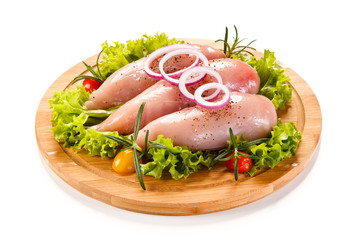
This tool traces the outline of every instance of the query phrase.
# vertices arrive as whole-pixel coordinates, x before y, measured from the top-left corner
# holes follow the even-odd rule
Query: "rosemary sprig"
[[[225,35],[224,39],[219,39],[214,42],[222,42],[224,43],[224,47],[223,51],[227,58],[230,58],[232,55],[237,54],[244,52],[249,54],[253,56],[253,53],[252,53],[247,49],[256,50],[255,48],[249,46],[257,40],[253,40],[246,45],[238,45],[242,42],[248,38],[244,38],[240,40],[238,36],[238,32],[236,27],[234,24],[235,31],[235,35],[234,42],[231,46],[228,42],[228,28],[226,27],[225,31]]]
[[[270,139],[268,138],[263,138],[248,142],[243,143],[239,142],[237,142],[235,137],[231,128],[229,128],[230,140],[229,148],[222,152],[216,157],[212,160],[209,166],[212,167],[216,162],[221,161],[227,161],[234,157],[234,175],[236,182],[238,179],[238,162],[239,156],[240,156],[256,160],[261,158],[253,155],[249,155],[241,153],[240,151],[244,151],[248,149],[251,146],[263,143],[268,141]]]
[[[134,133],[130,137],[120,136],[118,137],[109,135],[105,135],[106,137],[116,141],[122,145],[127,147],[127,148],[120,150],[122,151],[126,149],[132,149],[134,154],[133,156],[134,160],[134,164],[137,177],[141,186],[145,191],[146,189],[141,172],[139,161],[146,153],[147,149],[148,149],[147,142],[149,131],[146,132],[146,136],[145,147],[146,151],[143,151],[136,143],[136,142],[140,128],[140,125],[144,108],[145,106],[145,102],[143,102],[138,111],[134,129]],[[139,151],[139,156],[138,154]]]
[[[96,70],[89,65],[83,61],[82,63],[85,65],[88,70],[92,75],[80,75],[74,78],[71,84],[73,84],[81,80],[89,78],[90,79],[97,81],[101,83],[103,83],[105,80],[102,75],[99,66],[99,58],[103,50],[98,54],[97,60],[96,62],[97,70]]]
[[[106,135],[104,136],[115,141],[119,143],[125,147],[119,151],[124,151],[128,149],[132,149],[134,153],[133,157],[134,159],[134,164],[137,177],[141,186],[144,190],[146,190],[141,171],[141,166],[140,168],[139,160],[143,158],[144,156],[146,159],[149,149],[154,148],[160,148],[164,149],[168,148],[164,145],[159,143],[151,142],[153,141],[148,141],[149,131],[149,130],[146,131],[145,138],[145,143],[144,150],[139,147],[136,143],[136,142],[140,129],[141,120],[145,105],[145,102],[143,102],[138,111],[135,123],[134,132],[130,137],[120,135],[119,137],[114,136],[110,135]]]

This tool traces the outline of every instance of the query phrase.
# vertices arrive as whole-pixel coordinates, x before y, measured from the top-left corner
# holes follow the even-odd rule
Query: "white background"
[[[197,1],[89,1],[2,1],[0,19],[1,32],[0,43],[1,78],[0,143],[1,153],[0,188],[0,239],[118,239],[123,238],[172,239],[226,238],[231,237],[253,239],[325,239],[330,237],[342,239],[359,239],[359,223],[360,205],[358,172],[360,168],[359,143],[359,62],[359,26],[360,20],[357,1]],[[35,116],[39,102],[48,87],[65,71],[79,62],[99,52],[101,43],[139,38],[143,34],[153,34],[163,32],[172,37],[183,37],[213,39],[223,38],[225,26],[232,30],[232,25],[237,25],[241,37],[257,40],[254,45],[258,50],[269,49],[275,52],[278,59],[293,69],[307,81],[317,96],[322,108],[323,126],[320,148],[309,166],[289,184],[270,196],[245,206],[217,213],[182,217],[156,216],[129,212],[109,206],[83,195],[64,183],[47,167],[38,150],[34,130]]]

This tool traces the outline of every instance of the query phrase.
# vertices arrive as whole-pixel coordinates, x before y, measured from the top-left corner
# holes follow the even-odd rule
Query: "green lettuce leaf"
[[[284,71],[282,70],[281,66],[276,63],[276,59],[273,52],[266,50],[264,52],[264,56],[258,60],[251,60],[247,63],[251,66],[257,71],[261,80],[259,94],[263,95],[270,99],[273,103],[276,109],[285,109],[285,104],[291,102],[292,90],[290,85],[285,83],[291,80],[288,76],[284,75]]]
[[[86,110],[82,107],[87,100],[89,100],[89,93],[85,90],[84,86],[79,86],[70,90],[60,91],[55,92],[52,98],[49,99],[50,107],[52,110],[52,120],[53,125],[52,129],[55,140],[64,144],[64,147],[71,147],[76,151],[82,149],[86,149],[91,156],[98,155],[102,157],[114,157],[118,143],[105,137],[103,133],[100,133],[92,129],[87,128],[86,125],[100,122],[108,117],[115,109],[113,108],[109,110]],[[107,133],[108,134],[118,136],[117,132]]]
[[[146,56],[154,51],[159,48],[169,45],[183,42],[177,40],[174,38],[169,38],[165,33],[157,34],[153,36],[145,35],[141,38],[136,40],[130,40],[125,43],[114,42],[113,45],[109,45],[106,40],[102,45],[102,54],[103,52],[102,60],[99,65],[101,74],[106,78],[108,77],[117,70],[131,62],[135,61]]]
[[[49,100],[50,106],[52,110],[52,122],[55,123],[61,120],[67,122],[72,122],[73,116],[77,116],[83,113],[87,116],[86,120],[83,125],[93,125],[98,123],[102,121],[107,118],[110,114],[116,110],[119,106],[114,107],[106,110],[87,110],[83,108],[84,103],[89,100],[90,94],[86,91],[84,86],[78,86],[78,87],[70,89],[72,90],[67,89],[63,91],[55,91],[53,95]]]
[[[187,178],[191,174],[197,172],[201,166],[209,167],[210,162],[216,156],[210,152],[202,151],[197,151],[193,152],[186,147],[180,146],[173,146],[173,142],[170,138],[165,138],[161,135],[159,135],[156,141],[151,143],[161,144],[165,148],[155,147],[150,147],[148,154],[149,162],[145,164],[141,164],[141,170],[144,175],[152,176],[156,178],[161,178],[163,171],[168,171],[171,175],[173,179],[177,180],[181,178]]]
[[[298,147],[302,134],[301,132],[296,129],[295,123],[292,122],[283,124],[279,118],[277,124],[277,125],[273,127],[269,141],[258,145],[254,145],[249,148],[249,153],[253,155],[259,157],[259,159],[255,160],[255,163],[253,167],[249,172],[251,176],[257,169],[261,169],[265,166],[269,166],[271,168],[275,167],[278,164],[284,159],[295,155],[295,152]]]

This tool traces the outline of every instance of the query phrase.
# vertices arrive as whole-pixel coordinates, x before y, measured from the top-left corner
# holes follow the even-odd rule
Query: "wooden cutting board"
[[[84,151],[75,154],[71,149],[65,148],[54,140],[51,129],[51,112],[48,101],[55,91],[66,89],[73,78],[87,72],[83,64],[79,63],[71,68],[59,77],[48,89],[40,102],[36,117],[35,128],[38,146],[42,155],[52,170],[67,183],[79,191],[93,198],[116,207],[132,211],[152,214],[171,215],[189,215],[216,212],[241,206],[265,197],[281,188],[297,176],[310,162],[319,143],[322,125],[321,110],[316,97],[306,82],[290,68],[284,66],[285,73],[291,78],[291,85],[293,89],[293,99],[286,109],[278,112],[278,116],[285,122],[295,122],[298,129],[303,133],[301,142],[295,156],[285,160],[273,169],[265,169],[259,172],[253,177],[240,174],[238,182],[234,180],[233,173],[226,170],[223,163],[219,163],[210,171],[205,168],[191,175],[187,179],[173,180],[166,174],[160,180],[144,175],[144,181],[148,190],[145,191],[140,187],[135,173],[127,176],[122,176],[114,172],[111,167],[112,160],[107,158],[91,157]],[[216,44],[211,40],[189,39],[182,39],[190,42],[211,45],[221,48],[222,44]],[[91,66],[95,66],[97,55],[84,60]],[[258,52],[254,52],[257,57],[263,56]]]

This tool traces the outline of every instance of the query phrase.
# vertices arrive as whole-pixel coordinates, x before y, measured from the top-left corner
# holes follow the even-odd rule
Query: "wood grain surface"
[[[51,112],[48,100],[54,92],[68,88],[71,81],[74,77],[86,73],[86,67],[80,62],[61,75],[48,89],[40,102],[36,116],[35,129],[39,150],[49,166],[55,173],[67,183],[82,193],[110,205],[132,211],[151,214],[172,215],[188,215],[208,213],[225,210],[241,206],[265,197],[279,189],[291,181],[309,164],[318,145],[321,133],[322,123],[320,106],[314,93],[305,81],[294,71],[283,65],[286,75],[290,76],[293,93],[292,101],[285,110],[278,111],[278,116],[285,122],[295,122],[298,129],[303,133],[301,142],[295,156],[285,160],[274,168],[261,170],[253,177],[239,174],[239,180],[235,181],[232,172],[226,170],[225,166],[220,162],[210,171],[205,168],[187,178],[176,181],[166,174],[160,180],[144,175],[144,181],[148,190],[143,191],[139,184],[135,173],[127,176],[122,176],[113,171],[111,166],[112,160],[107,158],[91,157],[83,150],[76,154],[70,149],[65,148],[54,140],[51,129]],[[183,39],[189,42],[211,45],[221,48],[221,46],[209,40],[193,39]],[[95,66],[96,60],[96,55],[85,60],[90,66]],[[254,52],[257,57],[263,56],[258,52]]]

